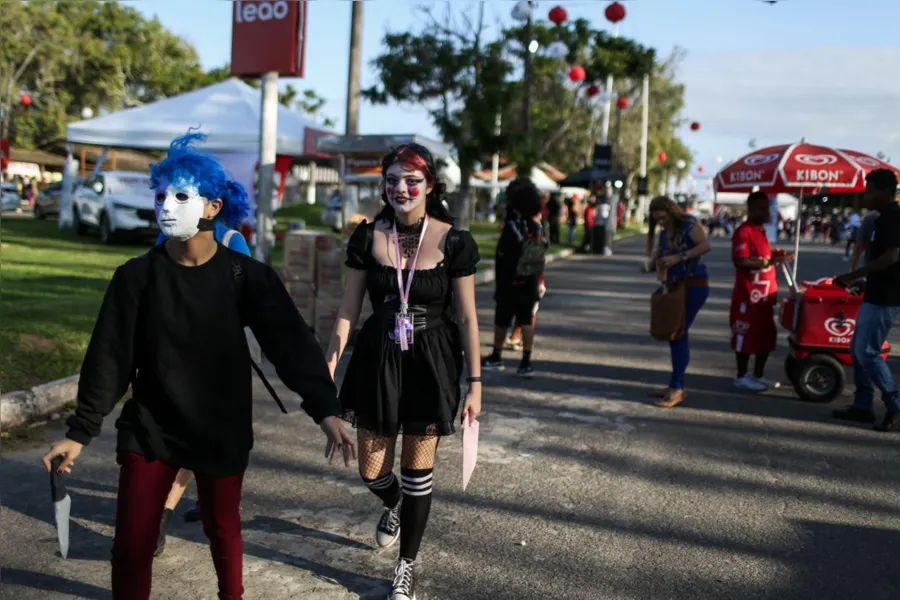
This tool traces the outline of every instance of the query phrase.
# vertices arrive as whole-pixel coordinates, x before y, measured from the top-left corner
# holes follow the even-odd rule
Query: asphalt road
[[[420,599],[561,600],[762,600],[897,600],[900,596],[900,456],[897,437],[829,419],[833,405],[802,404],[789,389],[758,396],[733,389],[733,359],[727,343],[727,310],[732,275],[726,242],[717,241],[709,259],[713,293],[691,332],[693,352],[686,405],[669,411],[654,407],[645,393],[667,381],[668,348],[648,338],[648,299],[653,279],[638,274],[640,241],[620,242],[613,258],[577,257],[551,265],[547,276],[550,289],[540,312],[536,380],[522,383],[510,371],[487,375],[479,466],[467,493],[461,490],[461,442],[457,435],[440,447],[432,515],[420,557]],[[258,387],[256,446],[247,475],[243,503],[247,600],[383,598],[396,555],[371,548],[379,506],[352,470],[325,465],[319,431],[291,399],[286,417]],[[116,478],[112,416],[103,435],[86,450],[69,482],[73,493],[72,548],[67,562],[57,556],[47,480],[37,463],[45,441],[60,434],[59,422],[38,433],[35,447],[6,452],[0,462],[3,495],[0,596],[12,600],[107,599]],[[154,599],[214,599],[214,572],[200,526],[173,520],[166,553],[155,562]],[[804,245],[800,276],[816,279],[845,269],[838,250]],[[784,339],[770,362],[769,377],[783,377]],[[490,289],[478,293],[483,327],[491,323]]]

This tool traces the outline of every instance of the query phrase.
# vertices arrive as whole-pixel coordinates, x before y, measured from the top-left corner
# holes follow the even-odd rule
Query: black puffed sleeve
[[[447,242],[449,246],[448,263],[447,261],[449,274],[453,278],[459,278],[473,275],[477,270],[477,264],[480,259],[479,251],[476,243],[473,237],[469,231],[455,230],[450,231]]]
[[[358,270],[366,270],[370,263],[371,255],[371,240],[373,233],[372,225],[363,220],[352,233],[348,242],[347,251],[347,257],[345,264],[349,267]]]

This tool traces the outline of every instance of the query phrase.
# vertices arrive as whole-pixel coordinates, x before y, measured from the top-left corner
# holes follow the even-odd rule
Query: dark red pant
[[[149,600],[151,592],[152,566],[164,504],[179,469],[161,461],[147,461],[143,456],[133,453],[119,453],[120,471],[112,565],[112,588],[114,600]],[[214,477],[195,472],[204,532],[210,541],[211,553],[217,575],[220,600],[241,600],[243,595],[242,572],[243,548],[240,520],[240,502],[243,474],[225,477]]]

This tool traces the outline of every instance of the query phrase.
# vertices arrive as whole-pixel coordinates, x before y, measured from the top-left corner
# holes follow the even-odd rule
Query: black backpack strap
[[[244,310],[246,293],[246,281],[243,271],[243,267],[239,259],[233,257],[232,262],[232,268],[233,280],[235,284],[237,293],[239,306],[238,306],[242,321],[245,321],[245,314]],[[250,359],[251,365],[278,406],[283,414],[289,414],[273,387],[268,380],[260,367],[251,357]]]

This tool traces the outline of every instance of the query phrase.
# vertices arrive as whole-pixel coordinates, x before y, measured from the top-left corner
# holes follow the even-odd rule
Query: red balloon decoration
[[[657,157],[658,162],[662,163],[666,163],[668,158],[667,155],[668,154],[664,151],[660,151]]]
[[[571,68],[568,75],[570,80],[573,82],[579,82],[584,81],[586,77],[586,73],[584,68],[580,66],[576,65]]]
[[[614,2],[605,8],[605,15],[608,21],[615,24],[625,19],[627,12],[624,6],[618,2]]]
[[[586,92],[589,97],[593,97],[597,96],[600,92],[600,88],[596,85],[590,85],[592,86],[588,87],[587,92]]]
[[[690,128],[693,131],[698,131],[702,128],[700,123],[695,121],[691,123]]]
[[[618,109],[622,109],[623,110],[628,108],[629,106],[629,101],[627,97],[619,97],[617,100],[616,105]]]
[[[558,26],[565,22],[567,19],[567,13],[565,9],[560,6],[556,6],[550,10],[549,15],[549,20]]]
[[[29,95],[25,94],[24,94],[20,97],[20,101],[23,106],[30,106],[32,103],[32,99]]]
[[[703,165],[699,165],[697,170],[698,170],[699,173],[702,174],[705,172],[705,168]]]

